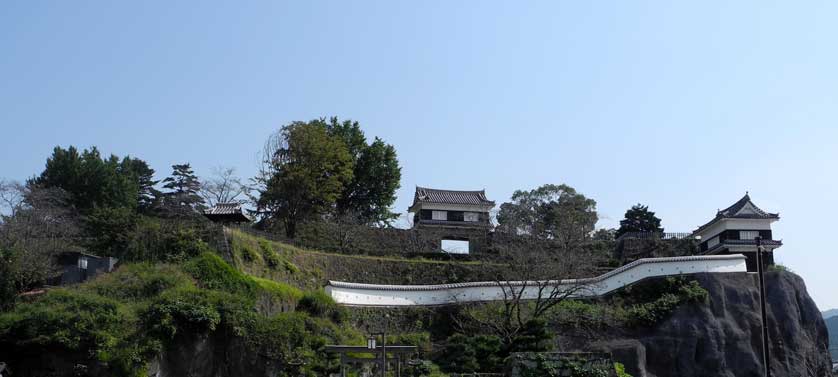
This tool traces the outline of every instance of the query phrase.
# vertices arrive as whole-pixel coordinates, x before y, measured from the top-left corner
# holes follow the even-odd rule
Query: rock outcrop
[[[702,274],[695,277],[711,296],[706,304],[693,304],[679,308],[666,320],[651,329],[627,330],[588,345],[592,349],[611,352],[615,360],[624,363],[628,372],[635,377],[663,377],[668,376],[691,377],[763,377],[761,324],[756,274],[735,273],[731,274]],[[815,376],[822,377],[831,376],[831,362],[828,350],[828,336],[826,327],[818,309],[808,294],[801,278],[789,272],[771,272],[766,274],[767,308],[770,345],[770,366],[773,377]]]

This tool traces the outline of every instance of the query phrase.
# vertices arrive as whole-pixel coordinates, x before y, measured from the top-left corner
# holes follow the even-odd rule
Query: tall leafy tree
[[[191,167],[189,163],[171,165],[173,170],[170,176],[162,180],[163,188],[169,191],[162,193],[162,207],[164,214],[178,216],[186,216],[198,213],[203,208],[204,200],[199,194],[201,188],[201,184]]]
[[[396,198],[395,192],[400,187],[401,171],[395,150],[393,146],[376,137],[372,143],[368,144],[366,138],[357,121],[346,120],[341,122],[334,116],[326,124],[322,119],[318,121],[324,123],[329,134],[340,139],[346,146],[352,160],[353,170],[353,178],[344,188],[336,204],[338,215],[343,216],[350,214],[358,217],[361,222],[372,223],[388,223],[399,216],[389,210]]]
[[[567,249],[572,249],[591,237],[598,218],[595,201],[578,192],[573,188],[564,184],[560,185],[547,184],[530,191],[516,190],[512,196],[512,201],[501,205],[497,218],[498,224],[498,230],[516,234],[557,241]]]
[[[258,210],[272,220],[276,220],[283,223],[287,237],[294,237],[299,222],[333,211],[336,203],[353,176],[353,161],[345,143],[339,138],[329,134],[321,119],[309,122],[295,122],[283,127],[280,133],[268,140],[267,167],[263,168],[263,173],[258,179],[262,185],[257,204]]]
[[[655,212],[649,211],[648,207],[638,203],[626,211],[624,219],[620,221],[620,226],[615,235],[617,237],[630,232],[643,232],[662,233],[665,231],[661,226],[661,219],[655,216]]]

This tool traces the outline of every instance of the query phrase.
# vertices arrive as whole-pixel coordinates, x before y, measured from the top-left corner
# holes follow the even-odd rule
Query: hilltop
[[[456,307],[399,309],[341,308],[319,289],[330,279],[418,284],[445,281],[472,281],[487,277],[484,263],[473,261],[441,261],[418,258],[348,255],[301,248],[228,228],[229,247],[219,252],[205,251],[180,264],[154,263],[125,264],[115,272],[76,286],[54,289],[0,316],[0,355],[20,375],[64,374],[75,368],[91,376],[117,375],[139,376],[148,374],[210,376],[218,375],[269,376],[288,372],[295,359],[312,360],[306,368],[309,372],[334,370],[336,364],[320,348],[327,343],[363,344],[365,331],[382,323],[385,313],[391,322],[392,342],[417,345],[424,359],[434,361],[425,366],[428,375],[439,374],[437,364],[454,371],[469,365],[469,343],[456,346],[457,332],[449,318],[458,312]],[[746,274],[696,275],[695,280],[661,280],[644,283],[600,301],[566,301],[549,315],[548,327],[560,334],[549,348],[608,351],[635,376],[664,376],[668,370],[682,370],[681,376],[722,375],[745,376],[758,369],[758,359],[749,345],[756,341],[757,310],[753,277]],[[812,301],[808,299],[801,279],[787,272],[770,272],[768,284],[779,289],[769,298],[771,320],[773,333],[786,343],[776,350],[787,361],[771,366],[777,371],[805,368],[820,370],[830,362],[818,350],[826,350],[826,332]],[[693,354],[697,359],[683,359],[686,354]]]

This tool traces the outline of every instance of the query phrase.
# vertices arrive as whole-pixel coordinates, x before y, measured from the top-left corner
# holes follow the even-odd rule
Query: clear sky
[[[0,177],[22,180],[39,172],[54,145],[98,146],[104,153],[129,154],[148,160],[162,177],[173,163],[190,162],[201,175],[220,165],[234,167],[246,178],[256,171],[256,154],[267,136],[287,122],[334,115],[360,121],[368,137],[379,136],[396,147],[404,172],[395,210],[406,211],[415,185],[457,189],[486,189],[490,198],[503,203],[517,189],[529,189],[545,183],[567,183],[598,202],[602,227],[614,227],[628,207],[640,201],[658,213],[668,231],[691,231],[750,190],[753,200],[765,210],[782,213],[774,234],[785,242],[776,258],[804,277],[820,309],[838,307],[837,194],[838,84],[838,2],[721,1],[717,2],[570,1],[520,2],[454,1],[403,2],[383,1],[212,2],[6,1],[0,4]]]

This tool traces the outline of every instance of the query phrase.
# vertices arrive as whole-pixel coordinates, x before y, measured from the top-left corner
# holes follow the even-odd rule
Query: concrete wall
[[[746,259],[744,255],[731,255],[693,256],[685,257],[641,259],[594,278],[571,280],[564,280],[547,284],[535,282],[508,282],[514,289],[523,290],[522,297],[526,299],[537,299],[539,286],[547,285],[549,289],[574,290],[573,297],[589,297],[602,295],[647,278],[655,277],[709,272],[713,273],[746,272]],[[365,284],[330,281],[325,290],[339,304],[350,306],[379,306],[388,307],[411,306],[427,306],[474,302],[504,300],[504,289],[509,293],[509,288],[504,288],[495,282],[478,282],[436,285],[389,285]]]

